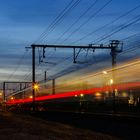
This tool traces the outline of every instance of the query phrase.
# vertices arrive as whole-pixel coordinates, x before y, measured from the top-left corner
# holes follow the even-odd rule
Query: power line
[[[71,0],[68,4],[62,11],[53,21],[47,29],[47,30],[44,31],[40,36],[38,40],[39,40],[43,37],[46,37],[46,35],[45,35],[48,29],[50,33],[52,31],[53,31],[59,21],[73,8],[79,4],[81,0],[77,0],[75,3],[74,0]],[[20,66],[22,59],[24,59],[25,55],[24,57],[24,54],[20,60],[21,61],[17,63],[19,64],[16,65],[18,65],[14,71],[9,77],[8,79],[11,79],[16,72]],[[29,75],[30,74],[26,75],[29,76]]]
[[[46,38],[56,27],[59,23],[63,21],[64,17],[74,8],[79,4],[81,0],[78,0],[73,3],[74,0],[70,1],[70,2],[58,16],[50,25],[42,34],[38,40],[42,40]]]
[[[26,51],[25,51],[21,58],[19,60],[16,67],[12,73],[11,73],[7,79],[8,82],[14,75],[17,71],[21,65],[22,62],[25,57],[26,53]]]
[[[60,42],[61,44],[65,42],[74,34],[78,31],[84,26],[92,19],[100,12],[108,5],[110,4],[112,0],[110,0],[107,2],[99,9],[86,20],[86,21],[79,25],[79,27],[77,28],[69,34],[67,38]]]
[[[86,35],[84,35],[84,36],[80,38],[75,41],[74,41],[70,44],[74,44],[92,35],[98,31],[102,30],[113,23],[114,23],[124,17],[128,15],[137,9],[140,8],[140,5],[139,5],[134,8],[128,11],[120,16],[116,18],[110,22],[95,30],[91,32]]]
[[[62,34],[54,43],[58,42],[72,27],[78,22],[79,22],[79,20],[89,12],[91,8],[93,8],[96,4],[98,0],[95,0],[82,14],[71,24],[69,28],[65,30]]]
[[[42,39],[42,38],[46,33],[52,26],[55,22],[56,24],[56,22],[62,15],[69,6],[70,5],[72,4],[74,0],[71,0],[67,5],[59,14],[50,24],[45,30],[34,43],[35,43],[41,39]]]
[[[128,23],[128,24],[125,24],[122,27],[119,27],[119,29],[117,29],[116,30],[105,36],[103,35],[103,36],[97,39],[97,41],[96,42],[99,42],[102,41],[119,32],[122,30],[134,24],[140,20],[140,15],[137,16],[133,18],[125,23]],[[96,41],[92,41],[92,43]],[[135,18],[136,18],[136,19]],[[134,20],[135,19],[135,20]],[[128,22],[129,22],[129,23]]]
[[[123,40],[127,40],[133,37],[140,35],[140,33],[135,33],[137,34],[134,34],[122,39]]]

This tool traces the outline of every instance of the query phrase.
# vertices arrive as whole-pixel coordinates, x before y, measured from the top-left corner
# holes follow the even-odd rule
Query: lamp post
[[[33,111],[36,111],[36,108],[35,105],[36,107],[35,102],[35,94],[38,89],[39,89],[39,85],[35,83],[33,85],[33,90],[32,88],[33,92],[32,96],[33,106]]]
[[[1,98],[0,103],[0,109],[2,109],[2,96],[3,94],[0,90],[0,100]]]
[[[109,76],[109,73],[106,71],[101,72],[105,75],[108,75],[109,77],[108,84],[110,88],[111,92],[112,102],[112,109],[114,114],[116,111],[116,100],[115,102],[116,98],[115,100],[116,96],[115,98],[116,94],[115,96],[116,91],[115,90],[117,89],[113,89],[112,85],[114,84],[114,77],[115,79],[114,74],[114,68],[112,71],[112,76]]]
[[[113,83],[114,85],[114,80],[112,79],[110,79],[110,82],[108,83],[110,83],[112,95],[113,99],[111,100],[113,100],[112,104],[113,108],[113,113],[116,113],[116,102],[115,99],[116,101],[115,97],[116,95],[115,96],[115,91],[112,87]]]

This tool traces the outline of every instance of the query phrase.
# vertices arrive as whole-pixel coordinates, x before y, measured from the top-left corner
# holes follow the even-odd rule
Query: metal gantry
[[[22,90],[22,84],[26,85],[27,84],[31,84],[33,82],[28,82],[22,81],[24,82],[11,81],[4,81],[3,84],[3,102],[6,102],[6,97],[5,93],[6,95],[5,91],[7,90],[6,85],[7,84],[19,84],[19,90]],[[11,89],[11,88],[10,87],[10,89]],[[13,93],[14,95],[14,92]],[[16,92],[15,91],[15,93],[16,93]]]
[[[114,71],[114,68],[116,64],[116,57],[118,53],[122,52],[122,48],[123,46],[122,42],[121,42],[118,40],[111,40],[110,44],[108,45],[102,45],[104,44],[97,45],[93,44],[85,45],[81,46],[83,45],[50,45],[46,44],[48,45],[36,44],[32,44],[31,47],[26,47],[27,49],[30,48],[32,49],[32,82],[33,88],[36,83],[35,74],[35,49],[38,48],[43,48],[43,52],[45,52],[45,48],[58,48],[73,49],[73,63],[76,63],[76,60],[82,49],[88,49],[86,50],[92,49],[90,50],[95,51],[97,49],[109,49],[112,51],[110,52],[112,59],[112,71]],[[35,111],[35,90],[36,89],[32,88],[33,104],[33,111]],[[113,109],[115,109],[115,96],[113,91],[114,102],[113,103]],[[76,49],[79,49],[78,53],[77,51],[76,53]],[[53,88],[54,92],[55,92],[54,86]],[[43,56],[44,57],[45,57],[44,53]]]

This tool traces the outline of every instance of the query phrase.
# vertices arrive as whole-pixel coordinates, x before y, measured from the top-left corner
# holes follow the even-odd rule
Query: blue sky
[[[67,5],[72,4],[78,0],[69,0],[0,0],[0,59],[0,81],[15,80],[30,80],[31,78],[30,72],[31,70],[31,51],[25,52],[25,47],[30,45],[35,42],[41,44],[41,43],[46,44],[74,44],[81,45],[79,44],[100,43],[108,43],[112,39],[116,39],[121,40],[134,34],[140,33],[140,23],[139,21],[127,28],[99,42],[98,41],[101,37],[106,35],[127,24],[132,18],[136,19],[135,17],[140,15],[140,8],[138,8],[132,12],[125,16],[114,22],[113,21],[118,17],[124,14],[139,5],[140,5],[140,0],[112,0],[109,4],[102,8],[109,0],[79,0],[79,3],[64,16],[61,21],[56,24],[56,26],[51,33],[48,28],[49,26],[54,20]],[[69,70],[69,66],[73,67],[71,60],[67,61],[66,59],[64,66],[60,65],[55,66],[51,65],[44,65],[39,67],[38,74],[39,76],[45,70],[47,70],[49,75],[57,74],[58,73],[65,68]],[[60,57],[59,63],[63,59],[62,56],[66,58],[70,56],[70,53],[62,50],[58,53],[54,52],[54,50],[49,50],[45,52],[48,53],[48,61],[58,62],[55,57]],[[139,36],[131,38],[125,42],[126,44],[124,49],[131,47],[129,43],[134,44],[133,40],[138,40]],[[93,4],[95,5],[79,20],[77,19]],[[96,30],[102,27],[110,22],[110,24],[107,27],[97,31]],[[92,32],[94,33],[87,37],[82,40],[78,40],[87,35]],[[96,59],[100,54],[104,52],[95,52]],[[38,37],[45,31],[45,35],[42,39]],[[99,13],[96,14],[100,8],[101,9]],[[21,59],[22,55],[25,59]],[[30,75],[28,78],[26,78],[28,74]],[[74,23],[74,26],[69,29]],[[80,27],[81,26],[80,30],[76,30]],[[49,56],[54,57],[50,59]],[[24,52],[25,56],[23,56]],[[95,60],[93,59],[91,62]],[[74,22],[79,21],[76,23]]]

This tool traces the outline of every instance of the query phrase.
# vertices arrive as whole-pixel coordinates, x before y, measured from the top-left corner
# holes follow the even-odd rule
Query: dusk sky
[[[91,43],[98,44],[109,44],[109,40],[120,40],[124,42],[124,55],[120,55],[119,60],[121,61],[127,58],[140,57],[140,50],[138,49],[134,51],[126,53],[125,52],[128,48],[137,47],[140,43],[139,39],[140,37],[140,0],[0,0],[0,68],[0,81],[26,81],[31,80],[31,50],[26,51],[25,47],[29,47],[32,43],[43,44],[54,44],[87,45]],[[37,76],[40,77],[39,80],[43,78],[43,73],[45,69],[48,75],[52,76],[65,70],[71,68],[75,68],[72,64],[72,59],[68,59],[72,56],[72,51],[66,50],[61,50],[48,49],[46,52],[46,61],[54,64],[42,64],[37,67]],[[102,51],[96,51],[93,58],[93,53],[89,53],[89,55],[87,59],[90,64],[100,61],[99,62],[98,66],[103,65],[102,59],[107,55],[109,57],[110,53]],[[83,61],[85,59],[84,52],[79,59]],[[37,61],[36,65],[38,65],[38,52],[37,55]],[[82,66],[77,64],[76,68],[81,67]],[[104,66],[108,63],[104,60]]]

